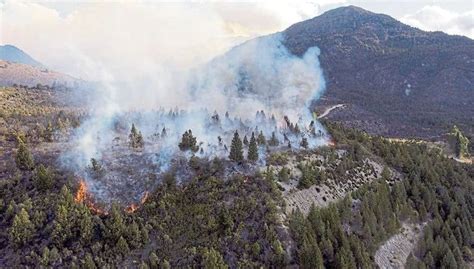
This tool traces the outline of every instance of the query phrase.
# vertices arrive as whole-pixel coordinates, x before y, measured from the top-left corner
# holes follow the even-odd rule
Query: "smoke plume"
[[[326,142],[326,133],[320,124],[315,121],[308,107],[311,101],[320,97],[325,85],[318,59],[320,51],[315,47],[310,49],[301,57],[293,56],[282,44],[282,34],[275,34],[249,41],[239,46],[203,65],[185,71],[163,66],[151,68],[157,73],[144,75],[143,79],[134,77],[132,82],[126,78],[118,79],[107,73],[106,68],[100,69],[103,79],[92,97],[90,116],[76,131],[73,137],[73,148],[65,153],[62,159],[64,164],[87,182],[88,190],[103,201],[109,202],[124,196],[123,190],[127,190],[127,201],[132,202],[138,200],[159,181],[159,175],[167,171],[174,159],[187,158],[193,155],[204,158],[222,157],[227,158],[229,154],[230,142],[235,131],[239,132],[241,137],[261,134],[267,138],[275,137],[279,144],[274,149],[307,147],[301,144],[303,137],[311,149]],[[197,139],[198,148],[196,152],[181,152],[178,146],[182,136],[189,129]],[[128,137],[132,124],[140,131],[145,145],[139,150],[130,149]],[[91,158],[97,160],[105,175],[97,175],[92,172]],[[259,165],[265,164],[265,150],[261,146]]]

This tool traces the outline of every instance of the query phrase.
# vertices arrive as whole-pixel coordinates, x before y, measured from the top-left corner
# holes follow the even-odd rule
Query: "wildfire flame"
[[[79,186],[74,198],[75,202],[84,204],[93,212],[97,214],[103,215],[107,215],[109,213],[108,212],[100,208],[94,204],[90,195],[87,190],[87,185],[85,181],[80,179]],[[138,204],[133,203],[125,208],[124,211],[128,213],[132,213],[136,211],[139,207],[145,203],[149,196],[149,192],[146,191],[143,195],[140,200],[140,203]]]
[[[133,203],[124,209],[128,213],[132,213],[136,211],[139,207],[145,203],[148,198],[149,194],[149,192],[145,192],[141,199],[140,200],[140,204],[138,205],[134,203]]]
[[[79,183],[79,187],[74,198],[75,202],[84,204],[93,212],[97,214],[103,215],[107,215],[109,213],[108,212],[96,206],[92,201],[90,196],[87,191],[87,186],[85,181],[81,180]]]
[[[84,202],[84,201],[86,197],[87,191],[87,187],[84,180],[81,180],[79,183],[79,187],[75,196],[75,202],[80,203]]]

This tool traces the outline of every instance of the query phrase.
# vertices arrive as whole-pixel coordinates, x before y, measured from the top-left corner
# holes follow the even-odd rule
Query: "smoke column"
[[[117,78],[107,72],[106,68],[102,69],[103,80],[92,99],[90,116],[76,131],[72,139],[74,147],[62,155],[62,163],[78,175],[86,180],[92,192],[103,200],[110,201],[117,195],[112,189],[129,188],[134,191],[131,195],[136,201],[143,193],[143,186],[134,189],[136,179],[166,172],[172,159],[179,155],[189,157],[192,153],[180,153],[178,146],[182,134],[190,128],[197,139],[201,150],[195,154],[200,157],[227,157],[233,132],[238,129],[242,136],[262,132],[268,139],[274,131],[282,143],[285,139],[297,149],[302,136],[307,136],[310,148],[326,143],[326,132],[320,124],[316,122],[312,126],[321,136],[312,137],[308,125],[313,119],[309,106],[310,102],[318,98],[325,89],[325,83],[318,59],[320,51],[315,47],[311,48],[301,57],[293,56],[282,44],[282,35],[278,33],[249,41],[234,48],[206,64],[187,70],[179,70],[170,66],[154,66],[153,73],[141,80],[130,81],[123,77]],[[139,153],[131,151],[127,148],[127,137],[132,123],[142,132],[145,142],[144,149]],[[107,179],[97,180],[91,177],[86,168],[90,165],[91,157],[103,162],[107,171]],[[297,123],[302,131],[301,135],[285,135],[283,130],[286,126],[284,119],[285,115],[292,122]],[[128,174],[121,170],[126,166],[135,171]],[[166,137],[162,134],[165,129]]]

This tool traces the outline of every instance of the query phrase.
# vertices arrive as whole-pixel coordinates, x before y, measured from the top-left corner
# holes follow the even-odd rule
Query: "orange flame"
[[[140,205],[133,203],[127,207],[125,208],[125,212],[130,213],[132,213],[136,211],[139,207],[145,203],[148,198],[149,194],[150,193],[146,191],[140,200]]]
[[[74,202],[80,203],[84,202],[85,199],[87,194],[87,187],[84,180],[81,180],[79,184],[79,187],[76,194],[74,200],[76,201]]]
[[[91,200],[91,198],[87,191],[87,186],[84,180],[79,181],[79,187],[74,198],[75,202],[84,204],[93,212],[97,214],[103,215],[107,215],[109,213],[108,212],[96,206]]]
[[[125,211],[128,213],[132,213],[136,211],[136,210],[140,207],[135,204],[133,202],[132,204],[125,208]]]
[[[80,179],[79,186],[74,198],[75,202],[84,204],[93,212],[97,214],[103,215],[107,215],[109,213],[108,212],[100,208],[93,203],[92,198],[88,192],[87,189],[87,185],[85,181]],[[136,211],[139,207],[145,203],[149,196],[149,192],[147,190],[143,195],[140,200],[140,203],[138,204],[133,203],[125,208],[124,211],[128,213],[132,213]]]

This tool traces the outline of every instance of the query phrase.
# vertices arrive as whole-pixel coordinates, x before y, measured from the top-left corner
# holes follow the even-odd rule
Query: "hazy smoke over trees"
[[[162,67],[148,79],[130,81],[125,77],[121,80],[109,79],[106,75],[92,98],[90,116],[75,133],[73,149],[64,155],[63,163],[78,173],[82,177],[91,180],[103,196],[104,188],[100,185],[126,179],[132,181],[137,177],[145,177],[150,173],[160,173],[166,171],[171,161],[177,154],[181,154],[179,145],[184,133],[190,129],[197,140],[197,146],[194,150],[183,154],[195,154],[201,157],[220,157],[227,158],[233,134],[237,130],[242,137],[246,136],[250,137],[252,132],[259,134],[263,140],[259,145],[265,145],[265,138],[281,141],[284,147],[301,148],[301,139],[307,141],[305,147],[313,148],[325,142],[327,138],[323,129],[313,118],[308,106],[310,102],[320,96],[325,86],[318,60],[319,48],[310,48],[302,58],[293,55],[282,45],[280,33],[259,38],[245,43],[232,49],[227,53],[214,59],[208,63],[186,71]],[[89,165],[91,158],[103,160],[108,179],[107,183],[95,180],[85,168]],[[126,142],[132,125],[132,133],[140,132],[140,137],[144,142],[144,146],[127,148],[132,141]],[[134,171],[133,175],[125,175],[120,169],[125,166]],[[265,155],[264,146],[260,146],[259,159],[263,163]],[[246,157],[248,149],[244,149]]]

